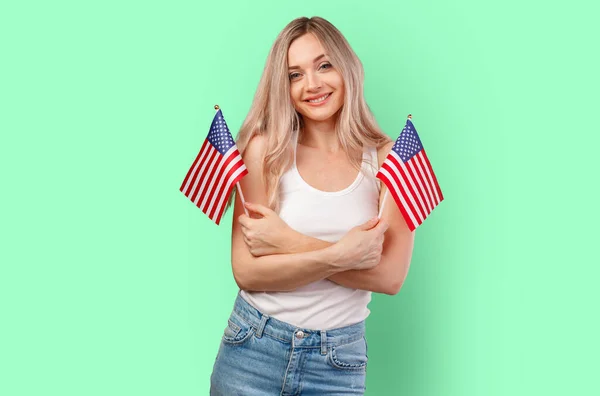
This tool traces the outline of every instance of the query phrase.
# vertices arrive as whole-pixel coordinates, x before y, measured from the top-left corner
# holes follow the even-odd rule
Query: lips
[[[320,103],[328,99],[331,94],[332,93],[327,93],[316,97],[312,97],[305,100],[305,102],[317,104],[318,103]]]

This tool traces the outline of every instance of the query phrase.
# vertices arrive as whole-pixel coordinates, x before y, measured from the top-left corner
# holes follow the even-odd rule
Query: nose
[[[310,91],[317,90],[322,87],[321,86],[321,81],[319,76],[315,73],[307,73],[307,80],[306,78],[307,84],[307,89]]]

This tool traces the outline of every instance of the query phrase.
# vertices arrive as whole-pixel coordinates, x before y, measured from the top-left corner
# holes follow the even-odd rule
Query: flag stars
[[[399,157],[405,162],[409,160],[421,150],[422,146],[419,138],[415,130],[409,126],[406,126],[398,137],[392,149],[396,152]]]
[[[225,154],[235,143],[228,128],[226,124],[222,118],[219,118],[214,121],[209,134],[208,139],[211,144],[222,154]]]

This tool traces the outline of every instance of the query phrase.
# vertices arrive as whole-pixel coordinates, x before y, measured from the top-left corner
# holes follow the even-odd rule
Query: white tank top
[[[297,170],[294,146],[294,165],[283,174],[280,183],[280,193],[281,201],[279,215],[290,227],[303,234],[331,242],[336,242],[352,228],[369,220],[378,214],[380,183],[375,177],[378,167],[377,148],[364,148],[362,169],[352,184],[342,190],[334,192],[327,192],[316,189],[304,181]],[[366,307],[371,300],[371,291],[347,288],[331,281],[323,279],[288,292],[257,292],[240,290],[240,295],[259,311],[300,328],[326,330],[337,328],[357,323],[367,318],[371,311]]]

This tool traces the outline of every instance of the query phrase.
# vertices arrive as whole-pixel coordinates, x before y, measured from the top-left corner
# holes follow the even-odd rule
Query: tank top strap
[[[369,147],[365,149],[365,157],[368,162],[364,163],[370,175],[375,176],[379,169],[378,158],[378,152],[376,147]]]

